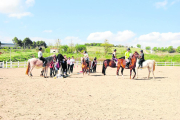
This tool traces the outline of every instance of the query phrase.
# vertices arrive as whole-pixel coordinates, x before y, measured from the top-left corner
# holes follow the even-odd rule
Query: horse
[[[90,62],[89,60],[89,66],[87,66],[87,64],[85,60],[86,59],[81,57],[82,66],[83,76],[86,71],[86,74],[88,69],[89,71],[88,76],[90,73],[91,60]]]
[[[105,70],[106,72],[106,68],[109,66],[113,68],[116,68],[116,63],[113,61],[115,60],[107,59],[103,61],[102,73],[105,75],[106,75]],[[117,74],[118,76],[118,73]]]
[[[131,57],[131,63],[130,61],[131,65],[130,63],[129,68],[125,68],[126,64],[126,62],[124,58],[125,57],[123,57],[119,59],[118,58],[117,69],[117,76],[119,72],[120,67],[121,69],[122,67],[121,71],[122,78],[123,76],[123,70],[126,69],[130,69],[130,78],[131,80],[132,69],[134,73],[133,79],[134,79],[136,75],[136,70],[135,72],[137,58],[141,57],[140,56],[136,50],[135,52]]]
[[[32,77],[32,73],[31,73],[34,67],[38,68],[42,68],[41,74],[43,77],[43,71],[44,73],[44,78],[48,77],[47,76],[48,68],[50,64],[53,60],[56,60],[56,56],[55,55],[45,58],[47,61],[47,63],[45,67],[43,67],[43,62],[40,60],[36,58],[32,58],[28,60],[27,70],[26,71],[26,75],[30,76],[31,77]]]
[[[59,66],[58,70],[59,68],[59,76],[63,75],[61,76],[65,77],[64,74],[66,72],[68,71],[66,70],[67,68],[66,62],[63,60],[65,59],[63,55],[62,54],[58,54],[57,59]],[[61,68],[62,68],[62,69],[61,70]],[[68,73],[66,73],[66,74],[67,74]]]
[[[155,64],[155,60],[145,60],[142,64],[142,68],[145,69],[143,68],[148,68],[149,73],[147,78],[149,79],[150,73],[151,71],[153,75],[153,80],[154,78]],[[139,60],[138,58],[136,64],[137,77],[138,79],[138,70],[139,64]]]

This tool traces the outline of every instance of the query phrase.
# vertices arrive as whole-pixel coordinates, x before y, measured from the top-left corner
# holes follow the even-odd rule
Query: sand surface
[[[40,69],[34,69],[32,79],[25,74],[26,68],[0,69],[0,119],[5,120],[69,120],[162,120],[180,120],[180,67],[156,67],[155,74],[155,80],[152,79],[152,73],[150,79],[147,79],[148,71],[147,69],[139,70],[139,78],[134,80],[129,80],[129,70],[124,70],[124,80],[120,75],[118,80],[115,75],[116,69],[108,67],[106,76],[101,75],[102,66],[97,66],[97,73],[93,73],[88,76],[88,75],[77,74],[81,69],[76,67],[73,74],[69,77],[64,79],[62,78],[43,78],[39,76],[40,72]]]

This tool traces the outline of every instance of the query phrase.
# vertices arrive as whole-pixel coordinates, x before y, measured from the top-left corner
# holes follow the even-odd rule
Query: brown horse
[[[56,60],[56,56],[54,55],[55,56],[51,56],[46,58],[47,62],[46,66],[44,68],[43,66],[43,62],[40,60],[36,58],[32,58],[28,60],[28,63],[26,73],[27,75],[32,77],[32,73],[31,73],[34,67],[38,68],[42,68],[41,74],[42,76],[44,71],[44,76],[46,79],[47,75],[48,68],[50,64],[53,60]]]
[[[103,61],[102,73],[105,75],[107,74],[105,72],[107,67],[109,66],[113,68],[116,68],[116,62],[115,64],[114,60],[108,59]],[[117,72],[117,74],[118,74],[118,73]]]
[[[134,79],[136,75],[136,70],[135,72],[137,58],[141,57],[140,56],[136,51],[131,57],[131,63],[130,61],[131,65],[130,63],[129,68],[126,69],[130,69],[130,80],[131,78],[132,70],[133,70],[135,74],[134,73],[133,79]],[[123,73],[124,67],[126,70],[125,65],[126,67],[126,62],[124,58],[120,58],[119,60],[118,58],[117,71],[117,75],[118,75],[120,67],[121,67],[121,72],[123,78]]]
[[[90,69],[91,61],[89,61],[89,67],[88,67],[86,62],[84,58],[81,58],[82,66],[83,76],[86,71],[86,74],[88,70],[89,71],[88,76],[90,73]]]

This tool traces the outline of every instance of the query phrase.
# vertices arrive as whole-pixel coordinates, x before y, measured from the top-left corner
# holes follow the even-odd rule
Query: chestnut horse
[[[38,68],[42,68],[41,74],[42,76],[44,71],[44,76],[46,79],[47,75],[48,68],[50,64],[53,60],[53,59],[56,60],[56,56],[54,56],[56,55],[45,58],[47,61],[46,65],[47,66],[43,67],[43,62],[37,58],[32,58],[28,60],[28,63],[26,73],[28,76],[32,77],[32,73],[31,73],[34,67]]]
[[[107,59],[103,61],[102,73],[105,75],[106,75],[105,70],[106,72],[106,68],[109,66],[113,68],[116,68],[116,63],[113,61],[115,60]],[[117,74],[118,76],[118,73]]]
[[[130,67],[126,69],[130,69],[130,80],[131,78],[132,71],[133,69],[134,73],[133,79],[134,79],[136,75],[136,70],[135,72],[137,58],[141,57],[140,56],[136,51],[131,57],[131,61],[129,66]],[[126,67],[126,62],[124,58],[120,58],[119,60],[118,58],[117,71],[117,75],[118,75],[120,67],[121,67],[121,72],[123,78],[123,73],[124,67],[126,70],[125,65]]]
[[[89,67],[88,67],[86,62],[84,58],[81,57],[82,66],[83,76],[86,71],[87,74],[87,69],[89,71],[88,76],[90,73],[91,60],[90,62],[89,60]]]

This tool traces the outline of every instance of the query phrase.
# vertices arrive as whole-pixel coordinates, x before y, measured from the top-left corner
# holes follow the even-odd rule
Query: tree
[[[85,50],[83,51],[87,50],[85,45],[82,45],[76,44],[75,48],[77,52],[78,51],[82,51]]]
[[[113,46],[111,43],[110,45],[107,39],[106,39],[103,44],[100,45],[104,47],[105,56],[111,49],[109,48]]]
[[[161,51],[164,52],[165,52],[165,48],[163,47],[161,47]]]
[[[169,46],[168,48],[168,52],[171,53],[175,52],[174,51],[173,46]]]
[[[36,48],[36,43],[37,42],[33,41],[32,46],[32,48]]]
[[[74,44],[71,39],[71,44],[70,42],[69,46],[72,54],[74,48]]]
[[[66,53],[68,48],[69,48],[68,45],[65,45],[61,46],[62,50],[63,48]]]
[[[33,43],[30,39],[30,38],[27,37],[23,40],[24,48],[29,47],[29,49],[32,44]]]
[[[46,49],[47,45],[45,42],[45,41],[40,40],[42,41],[37,41],[36,44],[36,46],[40,47],[38,46],[44,46]]]
[[[155,47],[154,46],[153,51],[157,51],[157,47]]]
[[[158,47],[158,51],[161,51],[161,49],[162,48]]]
[[[61,48],[60,50],[61,46],[61,40],[57,39],[59,40],[56,40],[55,45],[57,48],[60,53]]]
[[[180,46],[178,46],[176,50],[176,52],[180,53]]]
[[[150,50],[151,48],[152,47],[148,46],[147,45],[146,50]]]
[[[136,47],[141,48],[141,45],[139,44],[136,45],[138,46]]]

